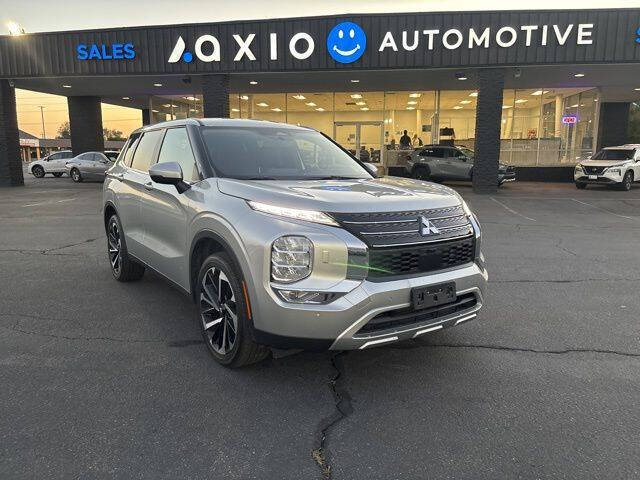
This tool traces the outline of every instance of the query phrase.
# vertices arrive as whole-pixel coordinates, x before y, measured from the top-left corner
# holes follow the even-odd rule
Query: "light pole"
[[[46,136],[45,123],[43,109],[44,111],[44,106],[39,106],[39,107],[41,111],[42,131],[42,138],[46,140]]]

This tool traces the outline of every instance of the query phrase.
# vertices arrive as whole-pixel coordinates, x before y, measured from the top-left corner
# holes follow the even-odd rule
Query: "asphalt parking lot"
[[[301,353],[268,360],[256,366],[234,371],[216,365],[200,340],[194,304],[151,273],[138,283],[120,284],[112,278],[106,257],[106,242],[100,216],[101,183],[73,184],[69,178],[27,179],[26,187],[0,190],[0,479],[54,478],[136,478],[323,479],[357,479],[640,478],[640,408],[640,186],[627,193],[597,187],[579,191],[571,184],[510,183],[493,196],[475,196],[467,185],[456,186],[480,217],[490,278],[487,304],[477,320],[411,343],[337,355]]]

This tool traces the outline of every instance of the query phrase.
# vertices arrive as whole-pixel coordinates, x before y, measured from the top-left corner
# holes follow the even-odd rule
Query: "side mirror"
[[[377,177],[378,173],[378,169],[376,165],[368,162],[363,162],[364,167],[375,177]]]
[[[191,188],[189,184],[183,181],[183,175],[181,167],[177,162],[164,162],[153,165],[149,170],[149,174],[152,180],[153,181],[160,184],[165,184],[174,185],[179,193],[183,193],[190,188]]]

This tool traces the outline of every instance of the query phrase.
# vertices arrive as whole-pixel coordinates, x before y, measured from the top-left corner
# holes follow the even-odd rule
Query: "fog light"
[[[331,293],[311,291],[289,290],[284,290],[276,289],[276,291],[283,300],[289,303],[306,304],[324,304],[330,302],[339,296],[337,293]]]
[[[313,262],[313,245],[310,240],[302,236],[282,236],[272,243],[271,260],[271,277],[274,281],[284,283],[292,283],[303,279],[311,274]]]

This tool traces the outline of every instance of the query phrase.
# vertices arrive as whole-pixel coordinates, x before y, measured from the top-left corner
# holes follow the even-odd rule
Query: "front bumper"
[[[516,180],[516,176],[515,171],[508,171],[506,172],[499,172],[498,176],[498,180],[499,184],[501,184],[507,182],[511,182]]]
[[[596,175],[590,175],[582,171],[574,171],[574,181],[577,183],[592,184],[609,185],[623,182],[623,177],[624,171],[621,170],[621,174],[613,173],[605,170],[604,172]]]
[[[303,305],[286,303],[270,296],[272,301],[261,305],[261,314],[270,319],[268,327],[263,324],[262,329],[256,331],[256,341],[280,348],[290,348],[343,350],[362,349],[414,338],[473,319],[483,305],[487,278],[481,255],[479,261],[459,267],[422,276],[384,282],[363,281],[348,293],[327,305]],[[412,288],[439,284],[454,281],[458,297],[474,297],[469,307],[427,319],[420,320],[422,311],[415,312],[416,321],[405,321],[400,325],[371,330],[361,330],[371,319],[385,312],[404,311],[411,306],[410,293]]]

